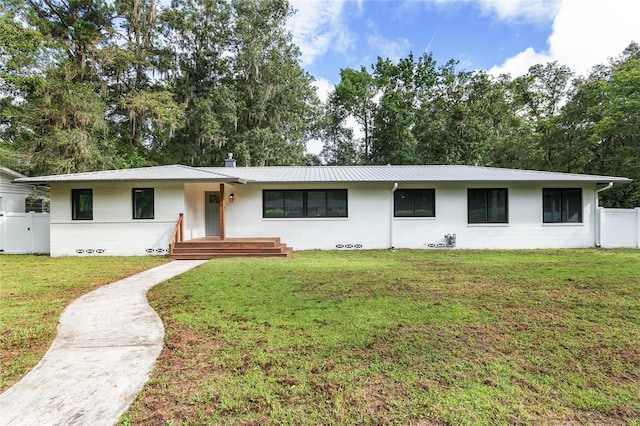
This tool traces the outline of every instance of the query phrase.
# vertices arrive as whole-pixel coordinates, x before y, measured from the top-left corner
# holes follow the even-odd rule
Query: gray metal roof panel
[[[14,178],[25,178],[26,176],[20,173],[6,167],[0,166],[0,172],[4,173]]]
[[[630,182],[629,178],[617,177],[510,169],[454,165],[417,165],[415,166],[301,166],[297,167],[281,166],[267,167],[203,168],[214,173],[224,173],[245,179],[249,182],[262,183],[310,183],[333,182],[503,182],[507,181],[528,182],[592,182],[601,183],[616,182],[621,183]]]
[[[38,184],[60,182],[140,181],[209,181],[251,183],[290,183],[399,182],[559,182],[585,182],[604,183],[615,182],[620,183],[631,182],[630,178],[522,170],[454,165],[362,166],[284,166],[262,167],[204,167],[198,168],[179,165],[163,166],[34,177],[16,179],[15,182]]]
[[[115,181],[220,181],[238,182],[238,178],[205,170],[202,168],[196,168],[179,165],[162,166],[100,171],[24,178],[14,180],[17,182],[34,183],[88,182]]]

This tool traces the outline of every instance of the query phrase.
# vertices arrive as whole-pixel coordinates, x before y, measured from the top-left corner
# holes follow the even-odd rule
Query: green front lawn
[[[0,255],[0,392],[12,385],[37,364],[55,338],[58,319],[64,308],[76,298],[104,284],[118,280],[166,262],[167,257],[80,257],[52,258],[45,256]]]
[[[166,325],[166,345],[149,383],[122,420],[123,424],[392,424],[422,425],[443,424],[640,424],[640,403],[640,250],[566,250],[512,251],[420,250],[406,251],[298,252],[288,259],[218,259],[152,289],[148,297]]]

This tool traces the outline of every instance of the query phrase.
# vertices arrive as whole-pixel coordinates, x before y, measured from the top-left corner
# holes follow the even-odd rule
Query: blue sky
[[[362,65],[369,67],[378,56],[387,57],[395,61],[413,52],[416,57],[429,50],[440,65],[451,59],[459,61],[461,68],[468,70],[485,70],[495,74],[507,72],[515,76],[525,73],[531,65],[555,60],[570,67],[579,74],[587,74],[592,66],[606,62],[608,58],[619,55],[632,39],[640,43],[640,1],[636,0],[289,0],[297,12],[288,24],[295,42],[302,50],[302,65],[315,77],[321,97],[339,82],[340,68],[358,68]]]

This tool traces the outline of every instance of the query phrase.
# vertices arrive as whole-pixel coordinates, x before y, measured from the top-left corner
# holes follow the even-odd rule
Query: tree
[[[199,166],[221,164],[225,156],[220,149],[228,142],[227,129],[233,126],[235,119],[235,96],[231,87],[222,81],[229,75],[231,58],[225,57],[230,47],[230,22],[231,12],[230,5],[225,0],[177,0],[161,16],[163,34],[166,46],[175,60],[167,66],[166,73],[170,80],[171,89],[177,103],[185,107],[182,125],[169,137],[155,147],[162,158],[171,159],[175,162]]]
[[[437,83],[433,90],[430,98],[421,105],[414,131],[418,144],[419,157],[424,164],[484,164],[488,162],[488,155],[493,137],[494,125],[488,104],[493,87],[486,74],[457,71],[455,62],[451,61],[440,69]]]
[[[411,53],[407,58],[400,59],[397,64],[393,64],[389,59],[385,60],[379,58],[374,68],[374,77],[380,94],[380,100],[375,113],[372,134],[371,152],[372,162],[379,164],[417,164],[420,160],[417,153],[417,140],[413,131],[419,106],[425,101],[436,80],[435,62],[431,55],[425,54],[416,61]]]
[[[324,145],[320,155],[324,164],[331,165],[351,165],[358,164],[358,148],[353,137],[353,130],[345,125],[345,111],[332,102],[327,102],[324,108],[321,122],[319,123],[320,131],[320,139],[324,141]]]
[[[20,44],[12,47],[11,42],[3,41],[3,53],[7,55],[8,68],[4,68],[2,78],[8,83],[10,95],[2,106],[3,130],[3,146],[8,146],[19,155],[20,170],[32,174],[47,174],[94,170],[119,164],[105,120],[106,105],[97,92],[93,62],[98,44],[103,36],[103,30],[108,27],[109,8],[99,2],[76,1],[68,3],[46,0],[42,2],[28,1],[28,7],[17,3],[10,10],[10,18],[3,18],[3,25],[19,36]],[[39,42],[35,46],[20,52],[15,47],[24,46],[25,39]],[[14,64],[20,64],[21,70],[15,69]],[[38,31],[39,36],[34,36],[33,31]]]
[[[590,125],[591,141],[597,149],[597,173],[628,177],[634,179],[632,183],[619,186],[602,194],[604,205],[616,207],[640,207],[640,45],[632,42],[619,58],[612,61],[602,79],[594,78],[599,84],[590,87],[599,89],[600,101],[591,107],[589,112],[598,119]]]
[[[16,148],[26,155],[25,172],[36,175],[81,172],[121,166],[108,131],[108,126],[105,117],[106,103],[95,93],[93,85],[88,82],[80,83],[74,82],[74,72],[78,70],[74,63],[66,63],[47,72],[42,85],[27,93],[24,101],[11,107],[12,138]]]
[[[313,123],[318,102],[311,84],[312,79],[298,64],[299,51],[291,42],[291,37],[284,26],[292,10],[286,1],[225,0],[180,0],[162,15],[164,38],[177,60],[172,68],[168,71],[177,102],[186,108],[182,125],[160,150],[166,156],[191,165],[220,165],[228,152],[233,152],[241,165],[304,164],[304,141]]]
[[[85,82],[95,77],[99,45],[111,36],[113,32],[112,22],[114,11],[113,7],[104,0],[26,0],[27,6],[24,15],[28,23],[32,25],[45,37],[49,37],[66,53],[68,61],[78,70],[72,74],[76,82]]]
[[[119,40],[103,47],[100,52],[101,79],[107,87],[106,94],[110,105],[109,116],[114,135],[121,141],[121,151],[132,151],[132,156],[137,158],[138,165],[144,164],[147,150],[157,144],[157,138],[167,138],[178,126],[184,112],[184,106],[174,101],[174,96],[165,83],[156,78],[163,73],[169,51],[160,47],[158,34],[159,24],[155,0],[116,0],[115,4],[120,30],[113,39]]]
[[[20,23],[21,2],[6,1],[0,4],[0,164],[7,166],[18,171],[27,172],[28,156],[20,151],[15,142],[15,134],[20,130],[13,126],[14,118],[12,112],[15,104],[24,98],[25,94],[34,91],[43,84],[43,77],[38,71],[36,65],[41,57],[44,42],[44,38],[41,33]]]
[[[528,119],[536,138],[536,142],[544,156],[544,164],[538,164],[536,168],[545,169],[552,171],[567,171],[561,169],[560,152],[564,151],[564,144],[563,132],[557,122],[562,106],[569,98],[572,80],[574,74],[572,70],[555,62],[551,62],[545,65],[539,64],[532,66],[526,75],[518,78],[514,82],[515,96],[522,106],[521,114]]]
[[[291,35],[285,28],[286,21],[293,12],[286,0],[233,0],[231,53],[233,58],[229,83],[234,89],[236,104],[236,120],[230,134],[233,148],[242,164],[250,165],[304,164],[304,142],[314,121],[319,104],[310,75],[302,69],[298,61],[300,54],[299,50],[291,41]]]
[[[360,161],[365,164],[369,163],[370,157],[370,151],[374,117],[376,113],[377,106],[374,99],[377,93],[377,89],[374,78],[363,65],[360,70],[356,70],[348,68],[340,70],[340,82],[335,88],[330,98],[330,102],[344,111],[344,117],[349,116],[353,117],[361,129],[363,136],[361,144],[362,148]]]

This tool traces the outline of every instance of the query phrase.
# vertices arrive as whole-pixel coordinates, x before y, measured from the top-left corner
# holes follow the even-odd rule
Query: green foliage
[[[109,38],[113,31],[112,23],[114,8],[104,0],[72,0],[68,1],[56,0],[28,0],[23,15],[30,24],[34,27],[45,37],[49,37],[67,56],[69,62],[73,64],[78,71],[74,76],[74,81],[82,82],[96,77],[96,60],[98,45]]]
[[[30,174],[69,172],[170,162],[194,165],[220,165],[228,152],[235,152],[241,164],[252,165],[301,164],[305,163],[304,144],[315,126],[320,106],[309,77],[298,64],[299,53],[284,25],[292,12],[287,1],[223,0],[181,0],[164,9],[158,9],[155,0],[103,1],[76,0],[69,2],[33,0],[26,3],[5,0],[0,25],[0,54],[3,59],[0,76],[4,83],[0,105],[1,140],[0,153],[3,163]]]
[[[357,141],[354,140],[353,131],[344,124],[346,117],[346,112],[333,102],[327,102],[322,113],[321,120],[318,124],[318,137],[324,141],[323,148],[321,154],[324,164],[331,165],[351,165],[358,164],[358,150]]]
[[[372,135],[372,162],[379,164],[413,164],[420,163],[419,146],[419,141],[413,128],[423,117],[424,110],[420,110],[419,106],[426,104],[432,89],[436,82],[437,77],[435,62],[430,55],[424,55],[416,61],[411,53],[406,59],[402,59],[396,64],[391,63],[388,59],[384,61],[379,57],[374,70],[377,85],[380,91],[380,101],[375,113]]]
[[[236,120],[230,135],[231,146],[237,146],[238,160],[242,165],[284,165],[304,164],[304,144],[308,127],[312,127],[318,101],[311,83],[312,79],[298,64],[299,50],[291,41],[291,36],[285,28],[286,20],[291,16],[292,11],[288,2],[280,0],[257,1],[253,0],[236,0],[231,2],[233,7],[232,21],[233,35],[231,51],[234,56],[231,79],[235,90],[236,108]]]
[[[602,206],[635,207],[640,205],[640,144],[639,140],[640,82],[640,47],[632,42],[621,56],[609,64],[595,67],[587,78],[575,77],[572,70],[555,62],[535,65],[523,76],[516,78],[506,75],[494,77],[480,71],[471,72],[458,69],[454,60],[438,68],[430,55],[423,55],[417,62],[411,54],[395,63],[378,58],[371,75],[365,68],[342,70],[340,82],[332,92],[321,123],[320,136],[324,142],[323,158],[326,164],[348,164],[372,162],[378,164],[462,164],[618,176],[634,179],[631,184],[619,185],[602,194]],[[345,124],[349,118],[355,119],[365,137],[357,142]]]
[[[42,86],[36,90],[27,94],[24,102],[9,106],[10,122],[17,131],[11,135],[12,141],[18,149],[27,155],[27,163],[23,168],[31,174],[56,173],[67,173],[96,170],[112,167],[118,164],[118,159],[114,156],[113,142],[107,131],[108,127],[105,117],[106,103],[94,92],[92,83],[81,83],[73,81],[78,71],[73,64],[67,64],[47,72]]]
[[[341,69],[340,80],[324,106],[320,103],[311,84],[313,78],[299,66],[300,53],[285,25],[294,12],[287,0],[177,0],[165,6],[154,0],[28,0],[1,0],[0,7],[0,162],[27,174],[45,174],[172,163],[200,166],[219,166],[231,151],[241,165],[356,164],[463,164],[622,176],[634,179],[630,185],[619,185],[601,195],[604,206],[633,207],[640,205],[640,159],[639,124],[640,49],[633,41],[621,56],[594,68],[587,77],[575,77],[572,70],[558,63],[536,64],[523,76],[515,78],[460,70],[455,60],[438,67],[429,53],[416,58],[411,54],[395,62],[379,57],[371,68]],[[315,138],[324,142],[320,156],[305,156],[305,141]],[[355,119],[356,130],[346,124]]]
[[[341,80],[332,93],[330,101],[334,106],[333,108],[339,108],[343,110],[342,114],[345,119],[348,114],[353,117],[360,127],[363,133],[363,137],[361,143],[361,148],[360,161],[365,164],[369,162],[373,126],[373,122],[376,106],[374,99],[377,93],[377,89],[374,78],[363,65],[360,70],[356,70],[348,68],[340,71]]]

